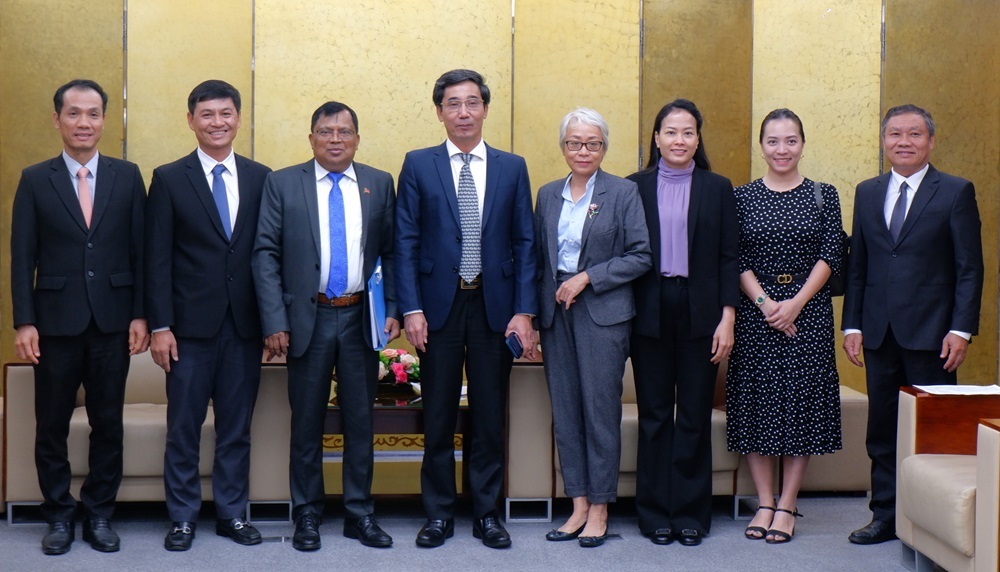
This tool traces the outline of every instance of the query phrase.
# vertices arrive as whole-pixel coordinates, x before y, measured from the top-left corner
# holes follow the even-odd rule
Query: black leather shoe
[[[581,547],[587,548],[598,547],[604,544],[608,536],[607,528],[606,526],[604,533],[599,536],[581,536],[578,538],[578,542]]]
[[[117,552],[120,548],[120,539],[117,533],[111,528],[109,520],[105,518],[94,516],[95,517],[86,518],[83,523],[83,540],[89,543],[93,549],[102,552]]]
[[[59,555],[67,553],[70,549],[75,537],[75,526],[73,522],[53,522],[49,524],[49,530],[42,540],[42,549],[44,554],[49,555]]]
[[[651,542],[658,545],[669,545],[675,540],[675,536],[671,528],[660,528],[647,535]]]
[[[869,524],[853,532],[849,536],[849,541],[856,544],[864,545],[877,544],[896,539],[895,526],[894,521],[885,521],[873,519]]]
[[[218,536],[229,537],[238,544],[243,545],[254,545],[262,543],[261,533],[243,518],[239,517],[227,520],[217,520],[216,532]]]
[[[344,535],[346,538],[357,539],[364,545],[369,547],[384,548],[391,547],[393,541],[390,535],[381,529],[373,514],[370,514],[360,518],[346,518],[344,524]]]
[[[319,519],[318,515],[311,513],[307,513],[300,516],[296,521],[295,526],[295,530],[292,541],[293,546],[296,550],[303,551],[313,551],[321,548],[321,537],[318,529],[319,525]]]
[[[167,534],[164,541],[164,548],[169,551],[186,551],[190,549],[195,536],[196,522],[178,521],[180,522],[173,522],[170,530]]]
[[[696,529],[683,529],[677,536],[679,543],[685,546],[696,546],[701,544],[702,538],[703,535]]]
[[[473,525],[473,536],[478,539],[482,539],[483,544],[488,547],[498,549],[509,548],[512,544],[510,536],[501,523],[497,513],[494,511],[481,518],[474,520]]]
[[[585,521],[578,529],[572,532],[564,532],[557,529],[554,529],[548,532],[545,537],[547,541],[566,541],[578,538],[586,525]]]
[[[417,535],[416,540],[416,545],[420,547],[430,548],[442,546],[447,538],[451,538],[454,534],[454,519],[440,520],[428,519]]]

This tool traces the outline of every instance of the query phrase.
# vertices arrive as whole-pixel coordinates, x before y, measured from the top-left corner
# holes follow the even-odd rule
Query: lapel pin
[[[366,194],[370,194],[370,192],[369,188],[365,187],[363,191],[365,195]]]

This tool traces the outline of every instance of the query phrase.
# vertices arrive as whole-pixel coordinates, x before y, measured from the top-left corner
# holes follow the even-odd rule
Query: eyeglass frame
[[[338,137],[338,140],[343,141],[350,141],[357,135],[356,131],[349,129],[342,129],[334,131],[324,129],[320,129],[312,133],[320,140],[331,140],[335,133]]]
[[[474,97],[463,100],[451,99],[440,104],[441,109],[450,113],[457,113],[461,110],[463,106],[470,112],[476,112],[483,108],[487,105],[481,98]]]
[[[574,152],[579,151],[583,148],[586,147],[588,151],[593,153],[601,150],[605,146],[605,142],[603,141],[594,140],[585,142],[576,140],[567,140],[562,143],[567,149]],[[596,146],[596,148],[591,148],[592,144]],[[578,146],[577,148],[573,148],[574,145]]]

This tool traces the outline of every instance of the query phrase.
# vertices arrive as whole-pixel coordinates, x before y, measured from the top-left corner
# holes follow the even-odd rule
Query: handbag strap
[[[815,199],[820,211],[822,216],[823,210],[823,203],[824,203],[821,190],[820,184],[818,181],[814,181],[814,189]]]

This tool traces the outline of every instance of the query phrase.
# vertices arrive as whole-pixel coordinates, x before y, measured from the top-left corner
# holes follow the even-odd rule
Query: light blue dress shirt
[[[582,233],[584,224],[588,215],[593,195],[597,172],[587,181],[585,194],[577,201],[573,202],[570,186],[571,175],[566,180],[562,194],[563,202],[558,223],[557,234],[558,258],[557,271],[575,273],[579,271],[578,267],[582,244]]]

